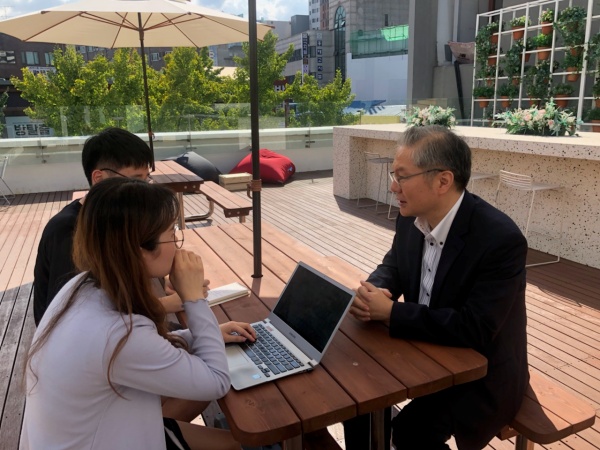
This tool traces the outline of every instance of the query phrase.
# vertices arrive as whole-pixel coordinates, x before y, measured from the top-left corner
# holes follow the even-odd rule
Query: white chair
[[[474,189],[475,183],[478,180],[484,179],[495,178],[499,175],[492,173],[479,172],[473,171],[471,174],[470,179],[468,185],[468,190],[471,191]]]
[[[361,196],[366,194],[367,177],[365,172],[362,178],[361,183],[361,191],[358,196],[357,201],[357,207],[362,208],[374,206],[376,214],[385,213],[385,211],[379,212],[377,207],[380,203],[385,204],[379,201],[381,192],[382,182],[385,183],[386,188],[386,200],[388,195],[390,192],[389,187],[389,178],[388,174],[390,171],[390,166],[393,162],[393,158],[389,157],[382,157],[380,154],[371,152],[364,152],[364,156],[366,164],[374,164],[380,166],[380,177],[378,187],[376,202],[360,205]],[[390,218],[391,210],[391,201],[388,210],[388,218]]]
[[[531,197],[528,208],[527,219],[524,235],[526,239],[529,233],[535,197],[536,192],[547,190],[557,190],[563,187],[556,184],[547,184],[534,182],[532,176],[513,173],[504,170],[500,170],[499,175],[499,181],[496,192],[495,199],[496,207],[498,204],[498,196],[502,186],[522,191],[531,192]],[[560,223],[559,244],[558,257],[554,260],[526,265],[526,267],[530,267],[548,264],[556,263],[560,261],[560,249],[562,242],[562,194],[560,197],[560,204],[558,210],[561,215]]]
[[[3,198],[5,206],[9,206],[10,202],[9,198],[14,198],[15,195],[5,180],[5,174],[6,168],[8,164],[8,156],[4,156],[2,160],[2,165],[0,171],[0,196]]]

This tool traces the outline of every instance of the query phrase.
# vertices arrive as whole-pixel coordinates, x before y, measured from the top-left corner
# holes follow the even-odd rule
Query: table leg
[[[302,436],[298,436],[288,439],[283,442],[283,449],[286,450],[303,450],[303,443]]]
[[[388,433],[386,433],[386,418],[390,408],[385,408],[387,409],[371,412],[371,450],[389,450],[390,448]]]
[[[181,192],[177,192],[177,197],[179,204],[180,211],[179,212],[179,216],[178,223],[179,229],[184,230],[185,228],[185,215],[183,197],[183,193]]]

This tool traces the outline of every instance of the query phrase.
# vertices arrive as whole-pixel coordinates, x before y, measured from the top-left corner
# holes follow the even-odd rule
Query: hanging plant
[[[594,35],[588,42],[588,47],[586,52],[587,68],[588,71],[600,70],[600,32]]]
[[[541,12],[540,19],[540,23],[544,25],[541,28],[541,32],[546,35],[551,34],[553,29],[552,24],[554,20],[555,13],[553,9],[547,9]]]
[[[512,19],[509,23],[513,30],[513,39],[517,40],[518,39],[522,39],[524,36],[524,28],[526,24],[531,26],[531,21],[525,16],[519,16],[521,17],[516,17]]]
[[[587,12],[584,8],[577,6],[572,6],[560,11],[554,23],[554,27],[560,34],[566,46],[575,46],[583,44],[585,35],[585,27]]]
[[[583,54],[575,52],[575,54],[570,52],[566,52],[564,58],[562,62],[562,66],[567,72],[571,72],[566,76],[567,81],[577,81],[581,70],[583,65]]]
[[[520,77],[521,73],[523,58],[523,52],[525,49],[523,44],[523,40],[516,40],[513,45],[506,53],[502,61],[502,67],[506,76],[511,80],[516,77]]]
[[[552,87],[551,93],[555,100],[557,106],[561,108],[565,108],[568,104],[568,100],[562,99],[565,97],[569,97],[573,93],[574,89],[572,85],[567,83],[561,83]]]

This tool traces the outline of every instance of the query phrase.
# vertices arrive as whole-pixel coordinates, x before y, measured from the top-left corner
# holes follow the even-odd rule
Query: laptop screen
[[[320,352],[323,352],[343,315],[353,295],[352,291],[346,290],[333,281],[320,274],[314,272],[302,265],[298,265],[273,311],[272,312]]]

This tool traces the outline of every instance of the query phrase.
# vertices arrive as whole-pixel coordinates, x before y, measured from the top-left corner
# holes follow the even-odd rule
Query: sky
[[[263,18],[267,20],[280,20],[289,21],[291,16],[296,15],[308,15],[308,0],[256,0],[256,11],[257,19]],[[0,19],[9,18],[23,14],[59,5],[68,2],[59,0],[0,0]],[[248,0],[192,0],[192,2],[208,8],[216,9],[224,12],[237,15],[242,14],[247,18],[248,16]]]

